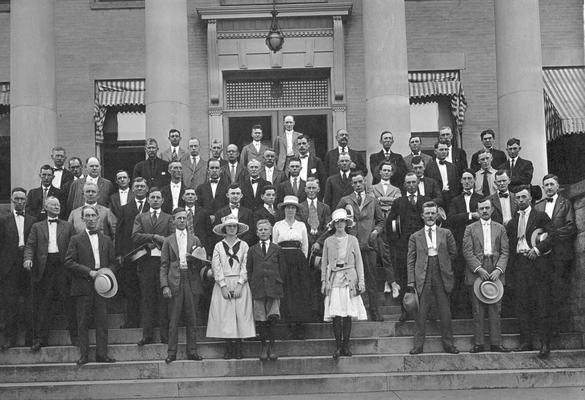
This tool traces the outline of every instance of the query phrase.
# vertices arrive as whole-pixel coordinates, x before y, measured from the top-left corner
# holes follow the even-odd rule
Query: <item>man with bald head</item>
[[[366,163],[364,157],[357,151],[349,148],[349,132],[345,129],[339,129],[336,134],[336,139],[338,146],[327,153],[324,160],[324,164],[326,175],[329,177],[335,175],[339,170],[338,158],[343,154],[348,154],[351,159],[350,170],[360,170],[367,176],[367,172]]]
[[[244,167],[239,161],[239,155],[240,155],[238,146],[234,144],[229,144],[226,149],[227,161],[229,162],[221,167],[222,173],[229,183],[237,183],[245,172]]]
[[[261,162],[255,159],[248,161],[247,167],[248,173],[246,177],[242,176],[239,183],[242,190],[243,197],[241,203],[245,207],[253,211],[262,206],[263,202],[261,197],[263,190],[262,190],[264,186],[271,185],[268,181],[261,178],[260,177]]]
[[[101,165],[99,160],[95,157],[89,157],[86,162],[86,169],[88,174],[86,177],[73,181],[69,191],[67,207],[69,212],[83,205],[85,200],[83,190],[85,183],[92,183],[98,186],[98,194],[97,203],[105,207],[109,207],[110,196],[115,192],[115,186],[111,181],[100,176],[101,170]]]

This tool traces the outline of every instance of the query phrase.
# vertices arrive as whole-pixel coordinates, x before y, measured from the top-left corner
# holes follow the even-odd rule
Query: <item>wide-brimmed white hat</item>
[[[238,225],[238,230],[237,235],[240,235],[248,231],[249,229],[248,225],[240,222],[238,220],[232,213],[222,218],[222,222],[214,227],[213,230],[214,233],[220,236],[227,236],[224,228],[229,225]]]
[[[94,280],[94,287],[97,293],[101,296],[105,298],[110,298],[116,295],[118,288],[118,284],[115,276],[112,270],[108,268],[99,268],[97,277]]]
[[[297,196],[292,195],[289,195],[285,196],[282,203],[278,204],[277,209],[281,210],[288,205],[292,205],[296,206],[297,210],[299,209],[299,200]]]
[[[329,222],[328,227],[330,229],[334,228],[334,223],[341,220],[345,220],[347,225],[345,226],[349,227],[353,227],[354,223],[353,219],[350,217],[345,209],[337,209],[335,210],[334,210],[331,217],[331,221]]]

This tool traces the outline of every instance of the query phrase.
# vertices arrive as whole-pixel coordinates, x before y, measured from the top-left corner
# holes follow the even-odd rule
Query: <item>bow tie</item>
[[[301,155],[300,158],[303,159],[308,158],[308,155],[303,155],[305,156]]]
[[[259,178],[253,179],[255,178],[251,178],[251,184],[257,184],[259,182]]]
[[[447,161],[443,160],[440,160],[439,163],[441,165],[445,165]]]
[[[472,195],[471,191],[464,191],[464,195],[467,196],[471,196]]]
[[[57,171],[63,171],[63,168],[54,168],[55,173]]]
[[[554,200],[555,199],[551,197],[547,197],[546,200],[548,202],[552,203]]]
[[[239,204],[237,205],[230,205],[230,208],[233,209],[239,209]]]
[[[498,195],[501,198],[507,198],[509,197],[509,193],[506,192],[506,193],[499,192]]]
[[[89,235],[97,235],[98,231],[99,230],[88,230]]]
[[[15,212],[17,216],[23,216],[23,218],[25,214],[23,213],[25,212],[20,211],[17,211]]]
[[[49,224],[50,223],[57,223],[58,221],[58,219],[54,218],[56,219],[49,219],[47,220]]]
[[[219,179],[210,179],[211,180],[208,182],[213,183],[217,184],[219,181]]]

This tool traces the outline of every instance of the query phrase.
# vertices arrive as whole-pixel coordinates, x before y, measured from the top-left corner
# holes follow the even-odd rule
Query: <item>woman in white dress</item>
[[[335,230],[334,234],[326,239],[324,243],[321,265],[322,277],[322,292],[325,296],[324,313],[324,321],[333,321],[333,328],[336,345],[336,349],[332,358],[337,359],[341,356],[352,356],[349,346],[352,322],[352,317],[361,320],[367,320],[367,313],[360,294],[365,291],[363,264],[358,239],[354,236],[346,233],[345,228],[353,225],[353,221],[349,218],[345,209],[337,209],[332,213],[331,229]]]
[[[299,205],[298,198],[294,196],[285,196],[283,202],[277,206],[280,210],[284,209],[285,219],[275,223],[273,230],[273,241],[281,247],[280,264],[284,279],[284,296],[282,300],[281,307],[284,316],[292,327],[292,339],[304,339],[304,329],[302,323],[311,321],[311,312],[312,308],[311,301],[312,295],[311,272],[308,265],[308,236],[305,224],[295,219]]]
[[[222,223],[213,228],[214,233],[225,238],[215,245],[212,260],[212,267],[215,279],[211,301],[206,335],[209,337],[222,338],[226,339],[226,351],[224,355],[224,359],[234,358],[239,359],[243,358],[241,339],[255,337],[255,327],[253,315],[253,306],[251,293],[248,283],[246,266],[248,249],[248,244],[237,237],[249,230],[248,226],[238,222],[237,218],[230,214],[222,219]]]

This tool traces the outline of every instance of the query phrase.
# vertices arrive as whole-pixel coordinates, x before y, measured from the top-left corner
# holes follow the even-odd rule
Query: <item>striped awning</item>
[[[545,113],[545,119],[547,135],[547,140],[551,141],[563,135],[567,135],[581,133],[585,133],[585,67],[572,67],[566,68],[543,69]]]
[[[0,85],[0,106],[9,106],[10,104],[10,83],[5,82],[1,82]]]
[[[438,96],[446,96],[450,98],[452,114],[456,121],[459,133],[461,132],[467,107],[467,104],[461,84],[459,71],[428,71],[426,72],[409,72],[409,95],[412,102],[424,102],[431,101]]]
[[[133,80],[103,80],[95,82],[95,97],[94,114],[96,142],[103,143],[103,127],[108,106],[110,107],[145,105],[145,79],[135,79]]]

